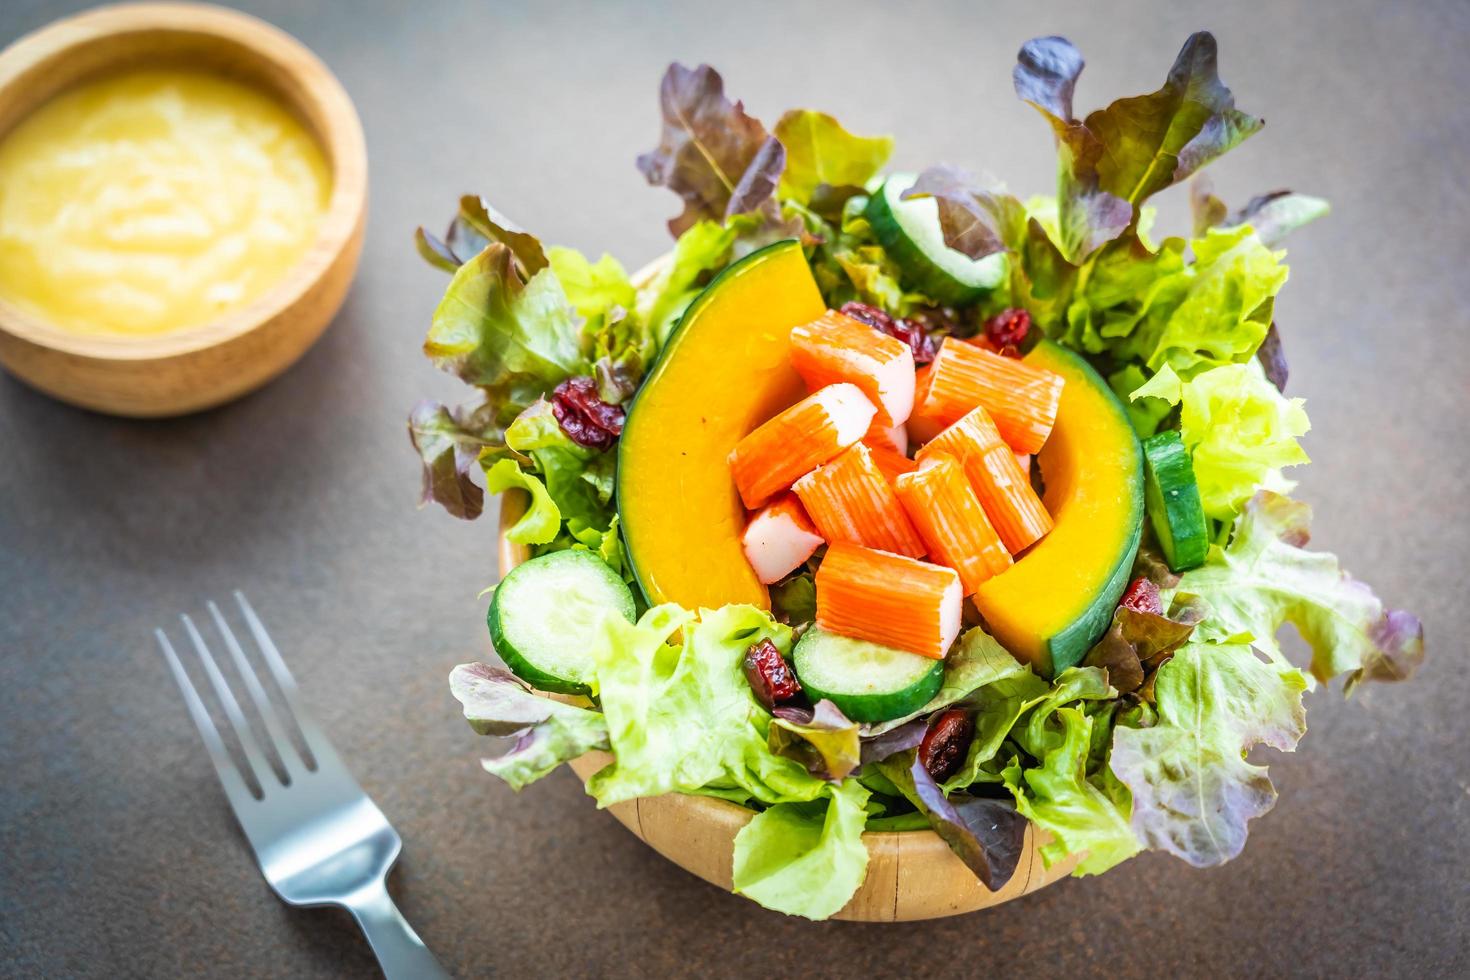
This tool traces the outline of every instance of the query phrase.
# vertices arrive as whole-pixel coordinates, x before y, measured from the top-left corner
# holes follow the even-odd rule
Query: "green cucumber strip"
[[[960,306],[974,302],[1002,283],[1006,274],[1006,259],[1002,252],[975,261],[945,244],[939,221],[937,203],[931,198],[904,200],[901,195],[911,188],[916,178],[911,174],[891,174],[869,201],[865,213],[879,242],[899,267],[905,287],[948,305]]]
[[[793,650],[792,662],[798,678],[811,700],[831,700],[850,720],[861,722],[882,722],[918,711],[936,695],[943,683],[943,662],[873,643],[841,636],[813,627],[804,634]]]
[[[1196,567],[1205,561],[1209,543],[1207,526],[1189,452],[1183,444],[1178,430],[1164,430],[1144,441],[1145,473],[1145,507],[1169,567],[1177,572]]]
[[[497,587],[486,619],[495,650],[515,674],[536,689],[567,694],[587,694],[594,666],[593,648],[603,641],[605,617],[616,614],[632,622],[636,616],[632,594],[623,580],[596,555],[586,550],[565,550],[533,558],[511,571]]]

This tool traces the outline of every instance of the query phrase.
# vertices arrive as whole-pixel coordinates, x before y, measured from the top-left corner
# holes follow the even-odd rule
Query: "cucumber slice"
[[[1178,430],[1165,430],[1143,441],[1145,464],[1145,507],[1168,564],[1173,571],[1180,572],[1204,563],[1208,548],[1208,532],[1189,451],[1183,444]]]
[[[591,651],[603,639],[603,624],[607,615],[619,615],[632,622],[635,617],[634,599],[627,585],[605,562],[587,550],[565,550],[530,559],[510,572],[497,587],[486,618],[495,650],[517,676],[539,690],[567,694],[588,694],[594,663]]]
[[[997,253],[975,261],[945,244],[939,221],[937,202],[931,198],[903,200],[902,196],[917,180],[914,174],[891,174],[870,199],[865,213],[879,242],[899,267],[904,286],[946,305],[961,306],[974,302],[1002,283],[1007,269],[1004,253]]]
[[[804,634],[793,651],[793,665],[799,680],[812,700],[829,699],[852,721],[880,723],[918,711],[936,695],[943,683],[943,662],[870,642],[848,638],[813,627]]]

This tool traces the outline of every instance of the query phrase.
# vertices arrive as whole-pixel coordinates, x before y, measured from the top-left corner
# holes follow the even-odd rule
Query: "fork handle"
[[[364,932],[378,960],[387,980],[449,980],[449,976],[401,914],[387,892],[385,881],[381,879],[350,896],[344,903]]]

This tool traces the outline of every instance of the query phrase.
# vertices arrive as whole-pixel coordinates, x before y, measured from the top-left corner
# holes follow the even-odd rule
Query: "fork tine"
[[[232,808],[239,814],[243,806],[254,802],[254,797],[243,777],[226,750],[215,726],[165,633],[160,629],[155,629],[155,635],[183,697],[190,716],[199,732]]]
[[[305,760],[286,734],[283,726],[257,675],[216,603],[211,600],[206,604],[216,625],[223,638],[238,672],[243,679],[252,700],[265,725],[270,740],[289,777],[294,780],[304,773]]]
[[[260,649],[264,660],[283,696],[306,745],[315,762],[314,768],[319,769],[330,763],[340,765],[340,761],[330,743],[300,700],[298,686],[263,624],[242,593],[237,589],[233,594]]]
[[[263,753],[232,691],[191,618],[187,614],[180,617],[201,661],[212,686],[223,705],[228,719],[235,732],[246,757],[247,767],[252,770],[263,795],[267,788],[266,784],[267,774],[279,780]]]

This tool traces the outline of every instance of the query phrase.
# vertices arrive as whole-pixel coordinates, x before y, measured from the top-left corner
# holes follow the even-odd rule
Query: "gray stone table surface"
[[[247,6],[303,39],[335,69],[362,112],[371,159],[372,214],[360,273],[337,323],[297,366],[264,390],[222,409],[172,421],[128,422],[68,408],[0,376],[0,973],[10,976],[372,976],[369,950],[344,914],[287,909],[271,895],[249,857],[149,632],[239,586],[266,616],[326,728],[407,843],[392,886],[406,914],[456,975],[1019,975],[1464,976],[1470,969],[1470,664],[1466,660],[1470,370],[1469,7],[1466,3],[843,3],[323,3],[265,0]],[[1009,88],[1014,52],[1028,36],[1066,32],[1088,55],[1080,106],[1155,88],[1185,35],[1206,26],[1219,35],[1224,79],[1268,127],[1214,170],[1229,201],[1283,185],[1330,197],[1335,213],[1291,242],[1292,281],[1278,304],[1298,394],[1307,397],[1314,423],[1300,494],[1317,506],[1316,543],[1427,623],[1431,659],[1413,684],[1310,696],[1310,732],[1295,755],[1267,754],[1281,797],[1236,862],[1204,872],[1157,854],[969,918],[891,926],[788,921],[708,886],[656,856],[593,805],[565,771],[518,796],[478,771],[481,744],[459,717],[444,680],[453,664],[487,654],[479,592],[495,578],[493,518],[467,524],[415,506],[419,478],[403,422],[416,398],[458,394],[418,353],[443,277],[416,259],[409,236],[416,223],[442,224],[460,192],[479,190],[544,238],[640,263],[664,250],[674,196],[645,186],[632,160],[657,139],[656,85],[669,59],[714,62],[754,113],[771,121],[787,106],[824,107],[859,132],[894,132],[901,167],[948,159],[1000,175],[1025,194],[1048,189],[1053,175],[1048,132]],[[0,1],[0,44],[81,5]],[[1163,225],[1181,227],[1183,194],[1166,200]]]

